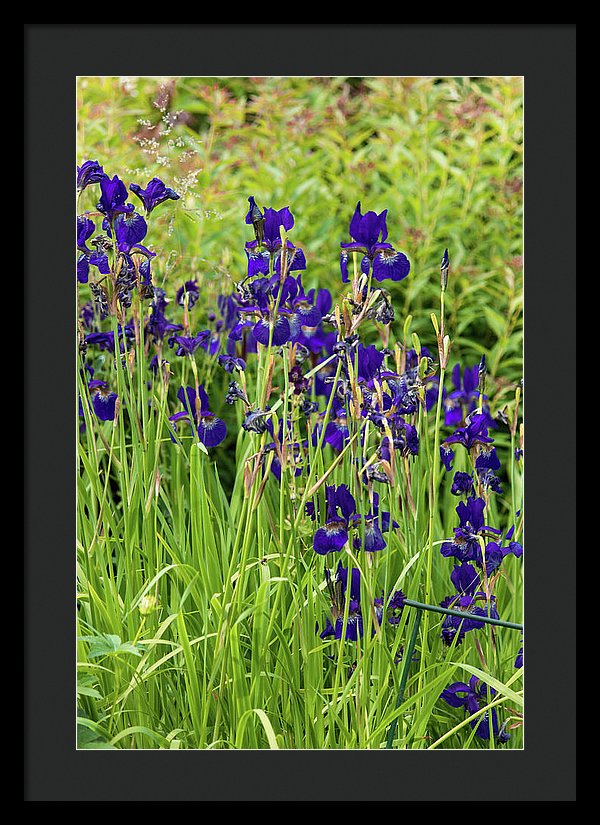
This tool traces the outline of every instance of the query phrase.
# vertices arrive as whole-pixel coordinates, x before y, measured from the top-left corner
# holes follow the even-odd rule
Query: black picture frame
[[[575,374],[576,243],[575,182],[576,128],[576,24],[28,24],[24,25],[25,213],[24,362],[25,366],[24,649],[24,800],[28,802],[435,802],[439,803],[572,801],[576,799],[575,718],[575,425],[569,397],[568,437],[557,443],[558,417],[554,395],[562,394],[560,380]],[[88,75],[294,75],[523,76],[525,93],[525,395],[527,407],[526,554],[526,744],[523,751],[419,752],[77,751],[75,746],[74,577],[76,437],[74,301],[72,266],[76,77]]]

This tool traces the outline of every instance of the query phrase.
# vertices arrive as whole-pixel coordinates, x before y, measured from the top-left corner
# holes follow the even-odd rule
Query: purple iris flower
[[[155,207],[169,199],[177,200],[181,197],[173,189],[166,187],[163,181],[156,177],[150,180],[145,189],[139,185],[134,183],[130,184],[130,190],[142,201],[147,216],[151,213]]]
[[[337,641],[342,638],[346,600],[348,600],[348,614],[345,639],[349,641],[356,641],[363,636],[363,621],[360,602],[360,571],[353,567],[349,578],[347,568],[342,567],[339,561],[334,577],[326,567],[325,572],[326,580],[330,598],[333,623],[327,618],[325,628],[319,635],[323,639],[333,636]]]
[[[246,367],[246,362],[241,358],[226,354],[218,355],[218,361],[225,371],[230,374],[235,370],[244,371]]]
[[[511,554],[518,558],[522,556],[523,552],[522,546],[516,542],[511,542],[506,546],[502,546],[496,542],[489,542],[485,548],[485,562],[486,572],[489,577],[499,566],[507,555]]]
[[[457,682],[450,685],[442,692],[440,697],[452,707],[456,708],[463,707],[469,715],[477,712],[480,708],[488,703],[488,690],[490,698],[496,695],[496,690],[473,675],[467,684],[463,682]],[[501,743],[506,743],[511,736],[499,727],[497,711],[495,707],[475,719],[470,724],[479,738],[489,740],[491,734]],[[491,713],[491,731],[490,728],[490,711]]]
[[[290,370],[288,374],[290,385],[294,387],[293,391],[294,395],[300,395],[308,390],[310,382],[309,379],[305,379],[301,365],[295,364]]]
[[[294,340],[303,327],[313,328],[318,326],[323,318],[319,307],[312,302],[314,297],[314,290],[307,296],[304,291],[300,275],[295,279],[289,276],[286,279],[286,283],[289,283],[289,291],[286,301],[286,306],[288,306],[292,313],[290,320],[291,339]]]
[[[332,637],[337,640],[342,640],[346,599],[348,612],[345,640],[354,642],[363,637],[364,630],[360,594],[360,571],[353,567],[349,577],[348,568],[344,568],[340,561],[334,574],[326,568],[325,573],[327,587],[330,599],[332,617],[333,621],[328,618],[323,631],[319,634],[322,639]],[[399,590],[392,595],[387,604],[388,622],[394,625],[399,623],[405,600],[404,594]],[[380,624],[383,616],[385,599],[382,591],[382,597],[374,599],[373,606],[376,621]]]
[[[125,204],[128,194],[124,183],[123,183],[116,174],[111,180],[108,176],[100,180],[101,196],[96,208],[100,212],[104,215],[109,224],[113,223],[117,215],[133,212],[134,208],[133,204]]]
[[[444,440],[444,445],[456,443],[461,444],[469,451],[475,444],[488,444],[493,442],[492,438],[488,437],[488,424],[487,415],[480,413],[476,413],[466,417],[466,426],[455,430],[455,432]]]
[[[114,334],[112,330],[104,332],[92,332],[85,336],[85,341],[87,345],[96,345],[102,350],[109,350],[114,352],[115,346]],[[125,327],[118,325],[118,337],[120,344],[120,351],[124,352],[123,337],[129,340],[135,337],[135,333],[131,325],[126,324]]]
[[[477,569],[467,562],[464,562],[459,565],[455,565],[451,574],[451,580],[459,596],[474,596],[480,584],[481,574]]]
[[[500,482],[495,473],[501,466],[495,448],[489,448],[482,444],[482,448],[475,461],[475,467],[480,483],[485,490],[489,489],[500,494],[503,492]]]
[[[455,389],[446,395],[444,404],[445,408],[445,426],[458,426],[463,420],[465,411],[470,411],[478,402],[479,397],[478,390],[479,379],[478,374],[479,364],[470,367],[465,367],[461,374],[461,365],[457,362],[452,371],[452,382]]]
[[[196,427],[199,439],[206,447],[214,447],[219,445],[225,438],[227,434],[227,428],[224,422],[213,414],[210,409],[208,397],[202,385],[199,385],[197,394],[193,387],[180,387],[177,394],[185,409],[169,417],[175,431],[177,430],[177,423],[182,420],[186,421],[192,426]]]
[[[87,301],[81,308],[81,313],[80,311],[81,319],[83,324],[85,328],[91,329],[95,318],[95,311],[93,302]]]
[[[202,330],[197,335],[192,337],[182,336],[173,336],[167,340],[170,348],[177,344],[176,356],[181,356],[188,355],[192,356],[197,349],[204,346],[210,338],[211,334],[210,330]]]
[[[90,250],[87,245],[87,241],[95,231],[95,227],[94,222],[82,215],[77,217],[77,248],[80,253],[77,263],[77,280],[81,283],[88,283],[88,278],[90,265],[95,266],[101,274],[110,274],[110,268],[107,254],[100,250]]]
[[[502,494],[503,490],[499,478],[490,470],[479,470],[478,473],[479,482],[484,490],[490,490],[498,494]]]
[[[471,496],[474,492],[474,485],[473,474],[457,471],[454,475],[453,481],[451,489],[451,494],[458,496],[464,495],[467,496]]]
[[[334,398],[331,406],[329,419],[326,424],[325,431],[324,442],[328,444],[336,451],[341,451],[345,445],[349,437],[349,430],[347,422],[347,411],[345,406],[336,398]],[[319,430],[320,428],[315,428],[313,439],[316,446]]]
[[[273,346],[280,346],[289,341],[291,333],[289,321],[283,314],[279,314],[277,318],[272,318],[268,312],[254,324],[252,332],[255,339],[264,346],[268,346],[270,338]],[[279,313],[283,312],[280,308]]]
[[[510,551],[517,557],[522,556],[523,549],[522,545],[518,542],[512,540],[515,530],[514,524],[507,532],[504,540],[509,542],[509,547]],[[520,516],[520,511],[517,511],[517,516]]]
[[[256,238],[246,243],[245,248],[248,259],[248,277],[260,274],[268,275],[273,261],[275,272],[279,275],[281,268],[281,262],[282,248],[280,230],[282,226],[288,232],[294,225],[294,218],[288,206],[278,210],[266,207],[261,214],[252,197],[249,198],[250,208],[246,216],[246,223],[254,225]],[[301,249],[297,248],[288,240],[286,242],[287,272],[306,269],[306,261],[304,253]]]
[[[400,621],[402,611],[404,607],[406,595],[400,590],[394,592],[387,605],[388,609],[392,614],[388,619],[389,624],[398,624]]]
[[[515,659],[514,666],[515,668],[519,668],[523,667],[524,662],[523,645],[523,641]],[[522,636],[522,630],[521,633]]]
[[[332,305],[332,298],[328,289],[318,289],[315,295],[315,290],[310,290],[307,296],[307,301],[317,309],[320,314],[320,320],[314,325],[305,323],[302,318],[296,318],[293,322],[293,327],[291,339],[295,343],[305,347],[312,353],[319,353],[326,347],[331,339],[336,340],[336,333],[326,333],[323,328],[322,319],[330,312]]]
[[[110,390],[109,385],[104,381],[95,379],[89,382],[89,388],[92,395],[92,406],[97,417],[102,421],[113,420],[115,415],[116,404],[118,397],[116,393]]]
[[[274,432],[270,409],[268,407],[264,410],[260,409],[251,410],[247,410],[244,422],[242,422],[242,428],[249,432],[254,432],[258,434],[268,431],[272,436]]]
[[[252,327],[252,336],[246,337],[246,347],[250,340],[266,345],[270,342],[279,347],[290,339],[289,310],[285,310],[285,302],[290,291],[289,281],[295,286],[294,279],[287,279],[282,286],[277,317],[274,313],[274,308],[277,292],[280,286],[277,277],[270,278],[260,277],[246,284],[247,278],[239,285],[237,298],[239,303],[238,315],[243,316],[249,315],[260,316],[258,321],[246,320],[240,320],[231,330],[229,337],[232,342],[242,339],[244,327]]]
[[[166,317],[159,305],[154,302],[152,303],[150,315],[146,324],[146,334],[150,336],[156,341],[161,341],[168,332],[173,332],[183,330],[183,325],[171,323]]]
[[[483,498],[469,497],[466,501],[462,501],[457,505],[456,510],[460,520],[460,526],[454,529],[455,538],[451,541],[447,541],[442,544],[440,550],[442,557],[455,557],[459,561],[463,562],[474,561],[481,566],[482,560],[482,555],[479,537],[486,532],[490,532],[500,535],[501,531],[496,530],[484,524],[483,512],[486,505]]]
[[[386,417],[392,433],[392,442],[394,450],[401,455],[407,457],[417,455],[419,451],[419,437],[416,427],[407,423],[400,415],[390,415]],[[381,442],[378,452],[381,459],[389,462],[391,458],[391,447],[388,435],[385,435]]]
[[[478,617],[484,617],[499,618],[495,605],[495,597],[491,595],[489,602],[484,592],[476,592],[472,595],[457,595],[446,597],[439,606],[459,611],[465,615],[460,617],[451,615],[446,615],[442,623],[442,641],[449,646],[458,634],[456,645],[461,645],[466,633],[472,630],[481,628],[485,625]],[[488,608],[479,607],[477,602],[482,600],[488,604]]]
[[[102,166],[100,166],[96,160],[87,160],[79,167],[77,167],[77,189],[82,192],[88,185],[97,183],[108,177],[104,172]]]
[[[197,302],[200,296],[198,284],[196,280],[191,280],[185,282],[177,291],[175,298],[177,305],[184,307],[187,295],[187,303],[188,309],[191,309]]]
[[[396,529],[400,526],[396,521],[391,519],[390,513],[386,511],[379,512],[379,495],[374,492],[372,508],[364,517],[364,550],[367,552],[377,552],[383,550],[387,545],[383,533],[389,531],[391,527]],[[354,540],[354,545],[355,549],[360,549],[361,545],[361,540],[360,536],[356,536]],[[359,521],[361,516],[355,516],[352,521]]]
[[[387,225],[387,209],[378,215],[371,210],[362,215],[360,202],[358,202],[349,226],[349,233],[354,241],[341,244],[342,250],[340,260],[343,282],[349,282],[348,267],[348,252],[353,251],[363,252],[363,257],[360,270],[366,274],[371,266],[373,278],[379,282],[388,279],[395,281],[402,281],[410,272],[410,262],[404,253],[395,251],[391,244],[385,242],[388,236]]]
[[[340,550],[344,547],[348,540],[348,532],[350,520],[356,513],[356,503],[347,486],[343,484],[337,487],[326,485],[325,492],[327,512],[325,525],[316,531],[313,541],[313,547],[316,552],[321,555]]]
[[[91,252],[86,244],[87,241],[95,231],[95,225],[92,220],[83,215],[77,216],[77,249],[87,255]]]

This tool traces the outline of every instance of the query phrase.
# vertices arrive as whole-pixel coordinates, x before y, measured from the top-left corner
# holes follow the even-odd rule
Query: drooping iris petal
[[[225,423],[220,419],[211,414],[201,416],[198,426],[198,435],[201,442],[207,447],[214,447],[219,445],[225,438],[227,434],[227,428]]]
[[[89,265],[89,261],[88,256],[83,254],[79,256],[77,263],[77,279],[79,283],[88,283]]]
[[[402,280],[407,277],[410,271],[410,263],[407,257],[404,253],[396,251],[390,248],[390,250],[382,250],[377,253],[373,259],[373,277],[376,281],[380,282],[388,279],[397,282]]]
[[[318,529],[315,534],[313,542],[313,547],[316,552],[321,555],[341,550],[348,541],[348,536],[346,523],[341,521],[333,521],[327,523],[325,526]]]
[[[454,451],[444,445],[440,445],[440,457],[447,472],[451,471],[452,467],[452,462],[455,456]]]
[[[340,254],[340,267],[342,278],[342,283],[349,283],[348,260],[349,258],[347,250],[342,250]]]
[[[256,240],[247,244],[245,249],[248,260],[248,265],[247,274],[248,278],[255,276],[259,274],[268,275],[270,266],[270,253],[266,250],[262,249],[258,246]]]
[[[296,335],[301,326],[311,327],[315,327],[321,322],[322,318],[321,313],[317,306],[312,305],[305,301],[299,301],[294,303],[292,320],[290,318],[290,327]]]
[[[331,493],[331,497],[335,505],[340,511],[346,520],[347,521],[356,511],[356,503],[346,484],[341,484]]]
[[[338,417],[337,419],[328,422],[326,426],[324,440],[328,444],[336,451],[341,451],[349,438],[349,429],[347,425],[345,417]]]
[[[444,689],[440,695],[449,705],[456,708],[461,707],[466,707],[468,697],[472,692],[470,686],[463,682],[456,682]]]
[[[118,397],[116,393],[101,388],[94,394],[92,402],[95,414],[101,420],[105,421],[114,419],[116,403]]]
[[[455,565],[450,577],[453,584],[458,593],[464,595],[472,595],[476,592],[480,579],[480,574],[473,566],[467,563],[459,565]]]
[[[484,447],[476,458],[475,465],[476,470],[490,470],[494,472],[498,471],[502,467],[497,455],[496,448],[494,447],[490,449]]]
[[[92,252],[88,258],[89,264],[97,268],[101,274],[110,274],[110,267],[107,254],[100,252]]]
[[[144,218],[139,214],[131,211],[130,213],[117,215],[114,222],[115,235],[119,246],[120,251],[126,253],[130,251],[132,246],[142,241],[147,233],[147,224]]]
[[[82,215],[77,217],[77,247],[86,254],[89,254],[90,250],[86,247],[86,242],[91,236],[95,230],[95,226],[92,220]]]
[[[363,620],[362,615],[358,612],[349,612],[346,630],[346,640],[355,642],[363,636]],[[343,617],[339,617],[336,621],[336,631],[335,635],[336,639],[341,639],[343,628]]]
[[[375,552],[380,551],[386,547],[386,542],[376,520],[369,520],[365,519],[365,526],[364,549],[368,552]]]
[[[280,346],[285,343],[290,339],[290,324],[286,317],[281,316],[276,319],[274,323],[267,318],[261,318],[255,325],[253,329],[253,334],[256,340],[265,346],[269,344],[271,324],[273,329],[271,343],[275,346]]]

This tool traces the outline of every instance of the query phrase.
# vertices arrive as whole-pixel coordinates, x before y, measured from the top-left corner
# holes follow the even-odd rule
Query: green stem
[[[473,614],[469,613],[427,604],[413,600],[405,599],[404,605],[422,610],[454,616],[464,619]],[[519,623],[508,622],[491,617],[478,615],[474,617],[483,623],[510,628],[512,629],[523,630],[523,625]]]
[[[422,615],[422,608],[427,606],[420,605],[415,618],[408,646],[404,653],[404,663],[395,708],[395,712],[401,706],[404,699],[404,693],[406,686],[409,671],[416,643],[420,623]],[[389,730],[386,745],[386,749],[392,749],[396,730],[398,718],[394,717]],[[415,607],[419,603],[414,603]]]

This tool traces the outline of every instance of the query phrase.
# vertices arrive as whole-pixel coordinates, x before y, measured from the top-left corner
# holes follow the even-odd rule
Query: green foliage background
[[[109,174],[143,185],[155,174],[184,195],[181,200],[154,215],[148,239],[162,254],[153,270],[160,283],[175,286],[194,276],[204,285],[206,311],[245,274],[244,242],[250,238],[244,218],[251,193],[261,206],[290,207],[296,219],[292,240],[305,249],[308,265],[303,284],[330,288],[335,299],[340,290],[339,242],[348,240],[348,224],[359,199],[364,211],[388,209],[389,241],[408,255],[413,269],[405,282],[391,285],[398,333],[409,311],[424,346],[434,344],[429,314],[438,307],[439,263],[445,247],[450,248],[451,274],[447,298],[448,329],[453,339],[453,357],[473,363],[485,352],[498,404],[522,376],[522,221],[523,85],[521,77],[452,78],[420,77],[178,77],[84,77],[78,79],[78,161],[97,159]],[[93,208],[95,192],[86,192],[85,208]]]

